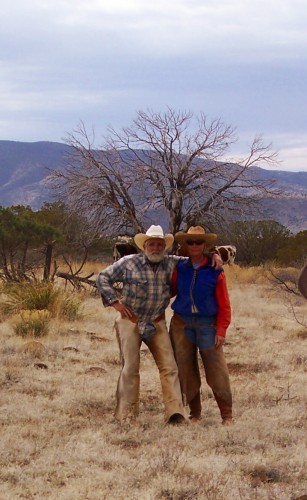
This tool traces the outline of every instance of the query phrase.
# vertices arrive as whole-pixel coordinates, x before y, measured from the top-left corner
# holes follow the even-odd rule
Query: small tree
[[[160,222],[173,233],[203,219],[208,229],[214,224],[220,225],[243,213],[253,213],[258,198],[273,187],[270,182],[260,180],[254,171],[251,175],[250,166],[260,163],[264,165],[276,162],[276,152],[271,151],[271,145],[264,145],[260,136],[255,138],[245,159],[237,163],[224,159],[236,137],[235,130],[218,120],[209,121],[202,112],[198,118],[191,113],[178,111],[168,108],[165,113],[139,111],[131,126],[124,128],[119,132],[110,127],[102,149],[96,150],[83,124],[68,138],[74,152],[67,158],[66,167],[61,171],[53,171],[54,187],[77,212],[86,215],[99,231],[112,235],[123,234],[131,235],[144,229],[151,223]]]
[[[297,265],[301,266],[306,261],[307,257],[307,230],[304,230],[290,237],[282,248],[278,250],[277,255],[277,259],[281,264],[286,265]]]
[[[35,214],[30,207],[17,206],[8,208],[0,207],[0,276],[6,281],[20,281],[34,279],[34,269],[40,260],[39,256],[33,250],[45,244],[56,237],[57,233],[56,229],[47,224],[41,223],[36,220]]]
[[[286,244],[291,234],[287,228],[278,222],[270,220],[250,220],[246,221],[235,222],[231,225],[229,230],[232,236],[231,242],[237,247],[237,261],[244,264],[249,264],[258,265],[268,261],[276,259],[277,252]]]

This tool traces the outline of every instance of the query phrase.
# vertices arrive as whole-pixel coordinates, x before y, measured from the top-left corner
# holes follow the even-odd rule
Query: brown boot
[[[233,424],[233,419],[231,418],[224,418],[222,421],[222,425],[225,426],[232,426]]]

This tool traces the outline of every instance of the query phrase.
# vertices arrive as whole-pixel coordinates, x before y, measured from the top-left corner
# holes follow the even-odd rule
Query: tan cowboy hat
[[[164,235],[162,227],[159,225],[152,225],[146,232],[145,234],[141,233],[136,234],[134,238],[135,243],[139,249],[144,250],[144,244],[147,240],[155,238],[156,239],[163,239],[165,242],[165,250],[167,250],[171,248],[173,244],[174,240],[174,238],[172,234],[166,234]]]
[[[217,235],[213,233],[206,233],[204,229],[200,226],[191,226],[186,233],[182,232],[179,232],[175,234],[175,241],[182,245],[185,245],[188,240],[192,240],[195,241],[197,240],[202,241],[207,244],[211,244],[212,243],[217,239]]]
[[[298,280],[298,286],[299,290],[303,296],[307,299],[307,263],[301,271]]]

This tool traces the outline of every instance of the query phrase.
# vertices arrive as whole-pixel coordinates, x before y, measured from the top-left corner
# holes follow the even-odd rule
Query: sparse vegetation
[[[49,282],[40,282],[36,283],[30,282],[23,282],[21,283],[11,283],[4,286],[0,302],[0,310],[2,315],[6,316],[26,310],[35,311],[48,310],[51,316],[64,318],[73,321],[78,317],[81,300],[80,295],[68,291],[64,291],[53,283]]]
[[[115,394],[120,365],[117,341],[113,330],[114,310],[103,307],[99,296],[73,294],[82,300],[85,314],[72,324],[59,312],[50,316],[48,335],[36,339],[15,335],[10,317],[1,323],[0,372],[1,400],[0,486],[1,500],[31,499],[148,500],[291,500],[306,494],[307,486],[305,437],[307,432],[306,408],[306,337],[304,328],[299,329],[287,306],[287,302],[281,290],[273,288],[266,279],[264,268],[240,269],[238,265],[226,268],[233,313],[233,318],[225,347],[234,395],[235,422],[232,428],[223,427],[214,401],[204,379],[202,387],[203,417],[201,423],[175,427],[165,427],[159,378],[156,367],[146,347],[141,349],[141,411],[138,425],[128,423],[121,426],[114,419]],[[295,308],[306,315],[307,301],[298,297]],[[34,308],[29,315],[38,313]]]
[[[4,313],[9,314],[23,310],[51,310],[53,307],[60,290],[55,289],[52,283],[35,283],[24,282],[20,283],[11,283],[6,285],[3,291],[4,295],[1,301],[1,308]]]
[[[73,274],[72,263],[76,258],[80,259],[82,255],[83,262],[79,265],[78,272],[79,274],[90,255],[93,259],[98,255],[111,256],[113,240],[109,238],[105,238],[93,228],[90,222],[82,217],[79,212],[71,212],[65,204],[61,202],[49,203],[45,202],[40,210],[34,211],[28,206],[13,206],[6,208],[0,206],[0,280],[7,283],[40,282],[54,281],[60,263]]]
[[[44,336],[48,333],[48,329],[50,321],[50,312],[46,310],[25,310],[14,316],[12,320],[13,328],[14,332],[18,335],[22,337],[35,337],[33,338]]]

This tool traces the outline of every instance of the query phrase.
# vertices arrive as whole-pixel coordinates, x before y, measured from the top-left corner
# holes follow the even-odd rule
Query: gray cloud
[[[0,94],[1,113],[0,139],[33,141],[38,140],[60,140],[83,120],[86,125],[95,127],[99,138],[109,124],[119,127],[129,124],[138,109],[162,110],[167,106],[205,112],[211,118],[217,117],[237,127],[239,136],[244,140],[260,132],[280,148],[287,163],[284,168],[307,169],[305,111],[306,107],[307,41],[305,34],[307,15],[304,2],[299,0],[285,0],[279,3],[260,0],[256,3],[237,0],[206,1],[200,0],[157,0],[150,5],[140,0],[115,0],[61,1],[33,0],[27,3],[22,0],[4,1],[2,8],[0,38],[1,48],[0,67],[1,71]]]

